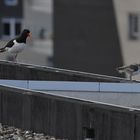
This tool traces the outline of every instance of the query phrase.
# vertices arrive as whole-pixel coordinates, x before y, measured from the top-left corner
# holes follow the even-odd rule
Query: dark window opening
[[[139,26],[140,19],[138,18],[140,18],[138,14],[132,13],[130,14],[129,15],[129,37],[131,40],[135,40],[139,39],[140,35],[140,24]]]
[[[21,30],[21,23],[16,23],[15,26],[15,32],[16,36],[20,34]]]
[[[94,128],[89,128],[85,127],[83,128],[84,136],[84,140],[94,140],[95,136],[95,132]]]
[[[10,34],[10,24],[8,23],[4,23],[3,26],[3,35],[9,36]]]

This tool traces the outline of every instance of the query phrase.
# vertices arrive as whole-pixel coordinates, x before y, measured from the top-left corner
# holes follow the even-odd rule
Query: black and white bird
[[[18,53],[22,52],[26,47],[27,46],[26,43],[26,39],[29,37],[31,37],[31,33],[28,29],[24,29],[20,35],[18,35],[20,36],[16,38],[9,41],[4,47],[0,48],[0,53],[5,52],[7,51],[8,53],[7,57],[8,55],[8,60],[16,62],[16,60]]]
[[[129,75],[130,80],[132,80],[132,76],[140,74],[140,64],[133,64],[126,66],[118,67],[117,70],[119,73],[124,73]]]

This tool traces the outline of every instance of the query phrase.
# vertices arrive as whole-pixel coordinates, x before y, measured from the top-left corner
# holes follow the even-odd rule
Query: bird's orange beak
[[[28,37],[31,37],[32,36],[31,31],[29,34],[28,32]]]

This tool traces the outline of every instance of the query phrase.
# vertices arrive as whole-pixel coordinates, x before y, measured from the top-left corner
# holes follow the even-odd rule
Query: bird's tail
[[[116,69],[119,73],[123,73],[125,71],[125,67],[123,66],[121,67],[116,68]]]
[[[4,46],[8,43],[4,41],[0,41],[0,53],[5,52],[6,51],[6,47]]]

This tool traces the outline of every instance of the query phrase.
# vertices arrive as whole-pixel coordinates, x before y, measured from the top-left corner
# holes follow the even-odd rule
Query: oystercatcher
[[[117,70],[119,73],[124,73],[129,75],[130,80],[132,80],[132,76],[140,74],[140,64],[133,64],[126,66],[118,67]]]
[[[13,61],[16,62],[16,60],[18,53],[22,52],[26,47],[26,41],[27,37],[30,37],[31,36],[31,32],[27,29],[24,29],[20,35],[20,36],[16,38],[11,40],[2,48],[0,48],[0,53],[5,52],[7,51],[8,53],[7,58],[9,61]]]

